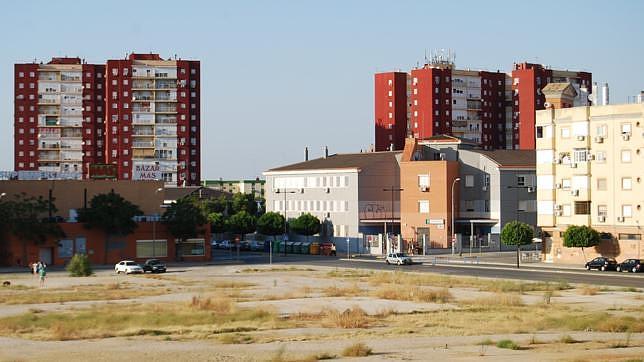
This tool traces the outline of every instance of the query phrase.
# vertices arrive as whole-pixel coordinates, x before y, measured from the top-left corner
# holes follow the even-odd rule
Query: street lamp
[[[285,257],[287,253],[286,249],[287,225],[287,194],[291,194],[298,193],[298,191],[288,191],[285,187],[284,190],[277,189],[275,194],[283,193],[284,195],[284,248],[284,255]],[[302,191],[303,193],[303,188]]]
[[[452,242],[452,255],[456,254],[455,253],[455,237],[454,220],[455,216],[454,215],[454,188],[457,181],[458,183],[461,179],[462,178],[458,177],[453,180],[451,188],[451,220]]]
[[[390,191],[391,193],[391,221],[392,229],[393,231],[394,217],[394,194],[397,190],[399,192],[403,191],[403,189],[398,187],[397,189],[393,186],[389,188],[384,188],[383,191]],[[388,241],[387,227],[387,223],[385,220],[384,227],[384,233]],[[399,245],[399,249],[401,246],[403,245]]]
[[[153,225],[152,223],[153,229],[153,257],[156,257],[156,249],[155,251],[156,245],[156,220],[158,216],[156,213],[154,216],[153,214]],[[157,188],[155,191],[155,195],[160,192],[164,190],[163,188]]]

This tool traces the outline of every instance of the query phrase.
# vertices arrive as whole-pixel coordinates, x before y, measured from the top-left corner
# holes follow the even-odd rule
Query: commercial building
[[[11,200],[21,193],[25,193],[29,197],[41,198],[50,201],[49,213],[42,216],[58,223],[65,235],[59,238],[49,237],[42,243],[37,243],[32,240],[19,240],[15,235],[9,234],[3,235],[4,243],[0,244],[0,265],[24,265],[41,259],[49,265],[65,265],[75,253],[87,254],[93,264],[115,263],[120,260],[127,259],[142,261],[148,258],[157,258],[169,261],[199,261],[210,260],[210,228],[205,225],[198,231],[199,237],[178,242],[160,221],[160,216],[163,212],[162,205],[166,196],[162,181],[63,180],[0,181],[0,190],[2,201]],[[141,209],[143,215],[136,217],[137,226],[133,233],[128,235],[112,235],[108,238],[104,231],[96,229],[89,229],[77,220],[78,210],[91,206],[91,200],[95,195],[115,192]]]
[[[107,65],[86,63],[79,58],[54,58],[46,64],[30,63],[15,64],[14,170],[66,173],[77,179],[90,179],[91,165],[108,163],[116,166],[115,176],[120,180],[158,180],[177,185],[200,185],[200,61],[164,60],[157,54],[131,54],[127,59],[107,61]]]
[[[624,104],[565,108],[559,109],[551,108],[537,112],[536,123],[538,210],[538,224],[541,229],[544,243],[545,260],[552,262],[579,263],[598,255],[620,258],[644,258],[644,244],[642,240],[644,217],[644,187],[642,182],[644,165],[644,104]],[[571,225],[588,225],[599,231],[602,236],[602,243],[596,248],[567,248],[563,246],[562,234]],[[550,104],[561,104],[565,102],[549,100]]]
[[[15,96],[14,111],[14,171],[37,171],[73,173],[75,178],[87,177],[90,164],[104,162],[103,142],[105,65],[89,64],[82,62],[80,58],[53,58],[47,64],[31,63],[15,64],[14,92]]]
[[[578,101],[587,106],[591,89],[592,74],[584,72],[552,70],[541,65],[526,63],[516,64],[510,75],[499,71],[493,72],[480,70],[456,69],[453,56],[440,54],[426,59],[424,64],[413,69],[409,72],[385,72],[375,74],[374,116],[375,126],[375,151],[400,150],[404,147],[406,137],[424,139],[438,135],[451,135],[477,143],[482,149],[534,149],[534,112],[544,107],[545,99],[541,90],[550,82],[572,82],[578,92]]]
[[[271,169],[263,173],[266,179],[266,211],[279,212],[289,219],[295,218],[304,213],[309,213],[319,218],[322,223],[319,240],[336,241],[338,251],[346,251],[348,238],[352,251],[380,254],[385,252],[386,248],[378,234],[389,233],[398,234],[400,222],[400,205],[399,201],[400,175],[399,162],[400,152],[366,152],[368,153],[336,154],[294,164]]]
[[[165,182],[186,186],[200,185],[200,61],[174,60],[164,60],[157,54],[131,54],[127,59],[107,61],[106,74],[106,162],[118,165],[118,179],[146,180],[159,179]]]

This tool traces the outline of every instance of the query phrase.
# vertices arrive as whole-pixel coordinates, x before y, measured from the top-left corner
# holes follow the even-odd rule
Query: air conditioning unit
[[[618,216],[617,219],[618,222],[624,222],[624,217],[622,216]]]
[[[579,141],[583,141],[585,140],[585,136],[580,136],[582,135],[578,136],[577,135],[577,140]]]
[[[528,193],[532,193],[536,191],[536,188],[534,187],[528,187],[527,189]]]
[[[330,193],[330,188],[326,188],[325,192],[328,193]]]
[[[556,205],[555,206],[555,210],[560,210],[562,209],[562,205],[558,204]]]
[[[598,136],[594,138],[596,144],[597,143],[603,143],[604,138],[602,136]]]
[[[598,216],[598,221],[601,222],[605,222],[606,220],[606,216]]]
[[[572,168],[577,168],[577,163],[571,163],[570,166]]]
[[[579,190],[571,190],[571,196],[578,196],[579,194]]]
[[[559,210],[558,209],[555,213],[556,216],[561,216],[563,215],[563,211]]]
[[[555,186],[556,189],[560,189],[562,188],[562,184],[560,183],[556,183]]]
[[[622,137],[624,141],[629,141],[630,139],[630,134],[623,134]]]
[[[593,154],[589,155],[588,156],[588,160],[590,161],[594,161],[595,159],[595,155],[591,155]]]
[[[555,159],[554,162],[556,164],[561,164],[562,162],[562,160],[560,159]]]
[[[429,187],[427,186],[420,186],[420,190],[421,192],[425,192],[429,191]]]

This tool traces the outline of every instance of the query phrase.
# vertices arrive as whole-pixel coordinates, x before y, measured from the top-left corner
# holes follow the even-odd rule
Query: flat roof
[[[270,169],[266,172],[299,171],[315,170],[338,169],[346,169],[365,168],[371,165],[386,162],[396,163],[396,156],[403,151],[383,151],[381,152],[368,152],[358,153],[334,154],[324,157]]]

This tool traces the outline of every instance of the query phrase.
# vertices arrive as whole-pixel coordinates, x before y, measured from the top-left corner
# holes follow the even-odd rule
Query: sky
[[[608,82],[611,88],[611,103],[624,103],[644,88],[644,21],[644,1],[464,1],[214,1],[66,1],[25,1],[3,1],[0,16],[0,170],[13,170],[13,64],[36,60],[46,62],[53,56],[78,56],[90,63],[104,63],[106,59],[119,59],[132,52],[155,52],[166,58],[174,56],[201,61],[202,141],[202,179],[233,179],[261,177],[262,172],[273,167],[303,160],[305,147],[309,146],[311,158],[320,157],[326,145],[331,153],[358,152],[374,142],[373,77],[376,72],[411,68],[423,60],[426,49],[450,49],[455,52],[457,68],[510,71],[514,62],[531,61],[562,69],[592,71],[594,81]]]

